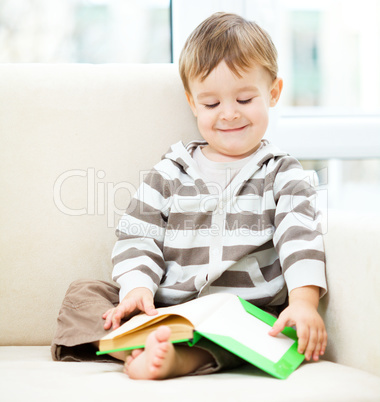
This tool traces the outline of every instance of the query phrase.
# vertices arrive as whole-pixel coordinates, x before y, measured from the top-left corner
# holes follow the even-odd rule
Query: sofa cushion
[[[241,401],[254,400],[259,402],[274,401],[308,402],[319,401],[349,402],[380,401],[380,378],[360,370],[325,361],[303,364],[286,380],[275,379],[253,366],[246,366],[242,368],[208,376],[185,377],[162,381],[152,381],[132,380],[122,373],[122,365],[115,363],[89,363],[55,362],[51,360],[49,347],[0,347],[0,387],[3,401],[43,401],[52,400],[56,402],[65,401],[100,401],[115,400],[138,401],[192,401],[219,401]]]

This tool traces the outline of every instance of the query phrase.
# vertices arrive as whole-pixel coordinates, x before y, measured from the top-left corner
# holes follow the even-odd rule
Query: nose
[[[232,121],[239,118],[240,117],[240,113],[237,107],[237,105],[233,104],[225,104],[221,109],[220,118],[227,121]]]

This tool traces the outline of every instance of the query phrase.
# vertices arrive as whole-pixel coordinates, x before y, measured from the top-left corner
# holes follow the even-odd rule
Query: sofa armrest
[[[380,278],[379,259],[378,255],[380,234],[380,215],[374,215],[341,211],[329,211],[327,232],[324,237],[325,241],[327,268],[327,274],[329,293],[321,300],[320,309],[325,321],[329,337],[329,343],[326,355],[328,360],[356,367],[380,375],[380,345],[378,341],[380,330]]]

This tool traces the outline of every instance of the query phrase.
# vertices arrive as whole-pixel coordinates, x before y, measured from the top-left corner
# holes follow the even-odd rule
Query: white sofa
[[[380,401],[380,272],[378,258],[380,230],[380,216],[329,211],[325,238],[329,294],[322,300],[320,310],[324,317],[329,335],[328,349],[324,361],[304,364],[286,380],[277,380],[251,367],[203,377],[190,377],[156,382],[134,381],[124,376],[120,364],[52,362],[49,345],[55,330],[57,313],[68,285],[78,278],[94,278],[110,280],[111,268],[110,255],[115,239],[114,230],[118,220],[145,171],[151,168],[171,144],[181,139],[185,142],[197,136],[195,122],[186,102],[176,68],[172,65],[7,65],[0,65],[0,201],[1,205],[0,332],[0,401],[104,401],[108,400],[149,401],[303,401]]]

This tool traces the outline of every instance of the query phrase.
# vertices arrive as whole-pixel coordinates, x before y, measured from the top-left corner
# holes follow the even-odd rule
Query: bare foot
[[[140,349],[134,350],[130,356],[126,359],[125,370],[129,377],[135,379],[161,379],[171,377],[173,376],[178,357],[173,345],[169,341],[171,331],[169,327],[165,326],[160,326],[157,330],[153,332],[148,336],[144,350]]]
[[[157,330],[153,332],[148,336],[144,350],[140,349],[134,350],[131,355],[126,358],[124,371],[131,379],[138,379],[155,380],[183,376],[192,373],[203,366],[210,363],[215,363],[214,359],[210,353],[203,349],[195,347],[173,345],[169,340],[171,333],[169,326],[160,326]]]

